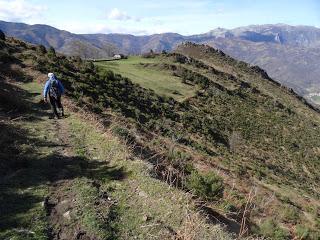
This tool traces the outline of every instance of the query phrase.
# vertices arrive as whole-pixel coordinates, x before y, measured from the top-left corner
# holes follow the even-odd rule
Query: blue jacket
[[[46,98],[51,86],[51,80],[54,80],[51,78],[47,80],[44,88],[43,93],[44,98]],[[56,79],[58,83],[58,87],[61,94],[65,93],[64,92],[64,88],[61,82],[57,79]]]

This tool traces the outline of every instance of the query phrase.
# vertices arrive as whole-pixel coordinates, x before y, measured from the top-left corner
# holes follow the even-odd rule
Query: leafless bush
[[[231,135],[230,134],[228,141],[229,139],[229,148],[231,152],[236,153],[239,149],[242,144],[243,140],[241,133],[236,131],[233,131]]]

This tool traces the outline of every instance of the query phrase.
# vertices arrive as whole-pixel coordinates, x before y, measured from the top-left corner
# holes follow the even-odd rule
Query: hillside
[[[97,180],[102,189],[115,190],[114,196],[120,206],[120,218],[101,219],[110,223],[104,231],[108,232],[109,227],[119,227],[120,236],[133,236],[139,233],[143,239],[158,232],[157,227],[163,227],[164,234],[171,234],[178,239],[191,239],[179,235],[183,229],[199,229],[190,235],[194,239],[210,239],[207,234],[217,229],[217,223],[226,225],[224,230],[239,236],[264,236],[273,239],[318,239],[320,196],[319,182],[320,114],[293,92],[274,81],[261,69],[236,60],[210,47],[189,43],[180,45],[175,53],[154,55],[147,59],[137,58],[102,64],[96,67],[91,63],[46,52],[40,47],[32,46],[11,38],[2,45],[1,61],[6,65],[3,69],[17,69],[28,75],[1,72],[4,78],[14,78],[21,81],[31,81],[30,71],[38,73],[56,72],[68,90],[68,97],[87,113],[80,112],[80,119],[75,119],[74,115],[60,123],[69,122],[71,127],[77,127],[74,132],[67,132],[67,140],[74,141],[73,151],[92,160],[98,159],[95,153],[105,154],[101,138],[94,140],[91,136],[92,129],[86,121],[77,126],[77,121],[93,114],[112,139],[118,139],[121,146],[130,150],[130,161],[124,161],[126,171],[130,172],[127,184],[107,176],[113,182],[110,188]],[[199,213],[201,225],[182,227],[184,222],[190,223],[189,214],[184,215],[168,227],[161,224],[176,215],[177,209],[168,211],[158,208],[149,219],[142,211],[152,212],[153,207],[145,204],[149,203],[159,207],[159,202],[151,202],[150,195],[157,199],[161,190],[147,194],[132,190],[132,196],[125,187],[137,182],[139,188],[144,181],[152,181],[147,191],[154,191],[158,185],[170,187],[167,195],[159,199],[170,206],[191,207],[193,213]],[[109,171],[103,170],[99,173],[89,172],[99,170],[98,166],[91,168],[85,163],[71,167],[75,176],[88,172],[84,177],[85,188],[92,188],[92,178]],[[9,166],[4,179],[12,185],[19,176],[21,166]],[[170,202],[174,199],[181,199],[180,195],[170,195],[175,193],[189,196],[189,204]],[[85,227],[87,233],[93,227],[102,227],[104,223],[99,222],[93,226],[86,222],[76,223]],[[28,141],[17,146],[24,146],[31,157],[34,150],[28,147],[32,142]],[[135,170],[133,164],[147,164],[147,171]],[[81,212],[80,219],[87,219],[98,212]],[[151,223],[144,224],[133,220],[137,214]],[[110,151],[123,159],[124,149]],[[30,195],[34,189],[28,187],[21,191]],[[231,238],[219,228],[218,234]],[[15,142],[11,139],[4,143],[9,146]],[[32,171],[34,165],[27,165],[27,171]],[[165,91],[166,85],[170,86],[172,93]],[[159,82],[159,75],[163,75],[163,82]],[[82,193],[73,193],[81,199]],[[144,225],[156,227],[148,230]],[[18,187],[9,185],[11,191]],[[80,208],[84,202],[76,202]],[[10,109],[3,114],[13,113]],[[156,234],[157,238],[167,238]],[[149,75],[151,84],[146,80]],[[9,212],[7,216],[18,212]],[[35,95],[26,93],[31,98]],[[145,201],[139,202],[141,196]],[[30,119],[38,119],[31,115]],[[19,223],[12,228],[19,227]]]
[[[292,88],[301,95],[310,100],[309,93],[319,93],[319,69],[316,65],[320,58],[320,29],[315,27],[307,26],[293,26],[282,24],[277,24],[273,25],[270,24],[266,25],[254,25],[245,27],[241,27],[233,29],[217,29],[205,34],[197,36],[200,38],[208,38],[200,42],[216,48],[220,49],[227,54],[237,59],[259,66],[267,71],[270,76],[288,87]]]
[[[176,77],[180,78],[186,88],[191,85],[197,90],[194,96],[182,102],[183,106],[178,105],[182,114],[172,122],[164,123],[157,122],[153,128],[174,139],[176,145],[183,145],[188,148],[188,155],[199,169],[206,171],[216,169],[227,181],[231,189],[241,196],[240,192],[246,195],[253,189],[256,193],[256,208],[251,216],[253,222],[262,222],[271,220],[261,216],[272,216],[288,226],[300,222],[289,218],[303,217],[302,223],[309,219],[310,214],[304,211],[298,213],[297,209],[302,210],[306,203],[310,201],[312,208],[319,205],[319,194],[316,184],[319,178],[317,161],[318,129],[319,114],[304,102],[297,95],[270,79],[264,71],[256,67],[251,67],[246,63],[236,61],[220,52],[205,46],[199,46],[188,43],[177,48],[177,53],[157,56],[153,59],[135,59],[133,64],[127,60],[114,63],[96,64],[102,69],[111,69],[124,75],[162,95],[164,90],[154,85],[158,81],[151,77],[149,81],[140,81],[150,71],[156,70],[163,76],[171,75],[168,84],[172,83]],[[237,200],[228,194],[227,203],[237,207],[241,198]],[[267,209],[259,208],[268,198],[270,202]],[[185,95],[178,92],[172,97],[178,100]],[[173,87],[166,94],[178,89]],[[127,64],[132,65],[128,72]],[[136,73],[132,77],[131,72]]]
[[[124,54],[137,54],[137,55],[148,52],[152,49],[157,52],[160,52],[164,50],[170,51],[174,49],[174,47],[186,40],[184,36],[174,33],[166,33],[162,34],[156,34],[148,36],[138,36],[122,34],[82,34],[81,36],[85,37],[88,41],[97,43],[98,45],[104,42],[112,43],[115,46]]]
[[[111,56],[118,52],[117,48],[109,42],[102,41],[101,40],[97,46],[94,42],[89,41],[80,35],[75,34],[65,31],[57,29],[47,25],[38,24],[32,25],[21,23],[15,23],[0,21],[0,29],[7,34],[6,35],[15,37],[33,44],[39,44],[43,45],[48,48],[48,47],[52,46],[58,51],[63,53],[67,55],[79,56],[85,58],[103,58],[107,56]]]
[[[225,39],[224,38],[206,42],[205,43],[222,50],[227,54],[232,55],[234,58],[242,60],[261,67],[269,73],[271,77],[280,81],[284,85],[292,88],[301,95],[307,98],[309,93],[319,93],[319,83],[318,79],[319,73],[319,69],[315,65],[320,57],[320,48],[317,47],[313,48],[307,48],[292,46],[286,46],[275,43],[251,42],[243,40]]]
[[[106,111],[103,116],[92,112],[80,103],[86,96],[75,101],[71,91],[64,100],[67,116],[63,119],[58,120],[49,119],[49,106],[42,102],[41,89],[46,78],[46,67],[55,70],[57,66],[61,71],[55,71],[60,74],[69,73],[63,77],[63,81],[68,90],[72,89],[70,82],[82,81],[91,68],[76,60],[68,60],[63,56],[57,56],[52,52],[44,53],[42,48],[13,39],[0,40],[0,160],[0,239],[66,239],[99,240],[116,239],[235,239],[221,225],[207,221],[206,216],[201,214],[191,194],[177,188],[172,187],[154,176],[153,164],[145,160],[142,155],[135,151],[130,143],[121,138],[122,119],[113,111]],[[104,121],[106,116],[109,122]]]
[[[276,43],[286,45],[301,47],[310,47],[315,48],[320,46],[320,29],[315,27],[309,26],[292,26],[284,24],[266,24],[264,25],[252,25],[244,27],[240,27],[233,29],[227,29],[219,28],[211,31],[205,34],[207,36],[214,36],[217,38],[237,38],[242,40],[246,40],[251,42]]]

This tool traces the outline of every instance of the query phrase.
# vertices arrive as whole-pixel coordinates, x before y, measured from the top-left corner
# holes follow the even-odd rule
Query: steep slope
[[[318,228],[319,212],[319,190],[317,184],[319,180],[319,113],[291,90],[282,86],[273,80],[260,68],[235,60],[221,52],[206,46],[201,46],[188,43],[178,47],[176,53],[157,56],[146,64],[146,59],[135,60],[135,70],[131,68],[127,72],[125,67],[119,67],[121,73],[129,77],[131,70],[137,74],[133,80],[148,76],[147,72],[156,70],[164,76],[172,74],[187,86],[193,85],[197,90],[194,96],[182,102],[182,104],[174,103],[178,116],[167,114],[166,118],[154,122],[154,118],[145,120],[157,134],[153,141],[159,141],[158,134],[173,139],[173,143],[166,139],[161,147],[166,144],[170,153],[172,144],[178,156],[170,157],[165,164],[175,168],[175,177],[182,177],[178,172],[191,164],[203,172],[217,171],[225,180],[225,195],[220,207],[227,206],[238,210],[232,210],[234,219],[241,216],[241,202],[245,202],[250,194],[254,195],[254,204],[250,211],[251,231],[255,231],[253,222],[257,224],[263,234],[272,238],[286,239],[286,230],[292,236],[305,231],[311,239],[317,239],[317,235],[311,235],[312,231]],[[112,64],[98,63],[100,69],[118,71]],[[161,88],[151,87],[156,93],[163,94]],[[115,63],[125,66],[130,59]],[[311,228],[303,226],[306,222],[310,223]],[[148,82],[139,82],[147,88]],[[278,224],[286,229],[283,233]],[[150,77],[149,82],[158,82]],[[209,206],[218,209],[217,204]],[[173,85],[172,91],[176,90]]]
[[[319,82],[318,80],[319,70],[316,66],[316,62],[320,59],[320,48],[305,48],[290,46],[286,46],[275,43],[253,42],[231,39],[219,38],[205,43],[209,45],[222,50],[227,54],[231,55],[237,59],[242,60],[261,67],[269,73],[271,77],[280,81],[284,85],[292,88],[301,95],[307,97],[308,93],[315,93],[319,91]]]
[[[201,42],[220,49],[234,58],[248,62],[251,64],[257,65],[264,69],[269,73],[271,77],[279,81],[286,86],[291,87],[300,94],[307,97],[309,93],[315,93],[319,92],[319,79],[318,81],[319,70],[317,66],[320,56],[319,48],[320,44],[320,29],[315,27],[307,26],[291,26],[283,24],[278,24],[270,25],[254,25],[245,27],[241,27],[229,30],[220,28],[209,32],[209,33],[197,35],[198,38],[203,39]]]
[[[39,48],[14,39],[4,41],[0,40],[0,171],[0,213],[0,239],[90,239],[94,240],[117,239],[230,239],[234,238],[219,225],[208,222],[205,216],[200,213],[192,195],[176,188],[170,188],[166,183],[155,178],[152,173],[153,164],[142,160],[139,154],[134,152],[131,145],[120,139],[116,132],[122,127],[122,123],[117,122],[116,114],[111,111],[104,112],[108,117],[108,123],[101,117],[76,105],[71,99],[64,99],[67,117],[58,121],[49,119],[49,107],[41,101],[41,91],[46,75],[38,70],[48,67],[60,74],[69,73],[68,77],[64,76],[63,81],[69,91],[73,88],[68,83],[80,81],[80,86],[87,88],[82,80],[90,70],[90,66],[58,56],[41,52]],[[71,72],[79,67],[82,73]],[[90,96],[83,95],[79,103]]]

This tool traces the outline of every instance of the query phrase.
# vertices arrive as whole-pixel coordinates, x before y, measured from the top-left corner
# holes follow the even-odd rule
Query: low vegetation
[[[260,226],[260,232],[262,235],[272,239],[279,240],[289,239],[290,237],[289,232],[286,230],[278,226],[276,222],[272,219],[266,219]]]
[[[223,197],[223,192],[224,188],[223,181],[222,179],[212,172],[205,174],[201,174],[198,172],[194,170],[190,174],[187,179],[186,187],[197,195],[205,199],[210,200],[217,200]]]

